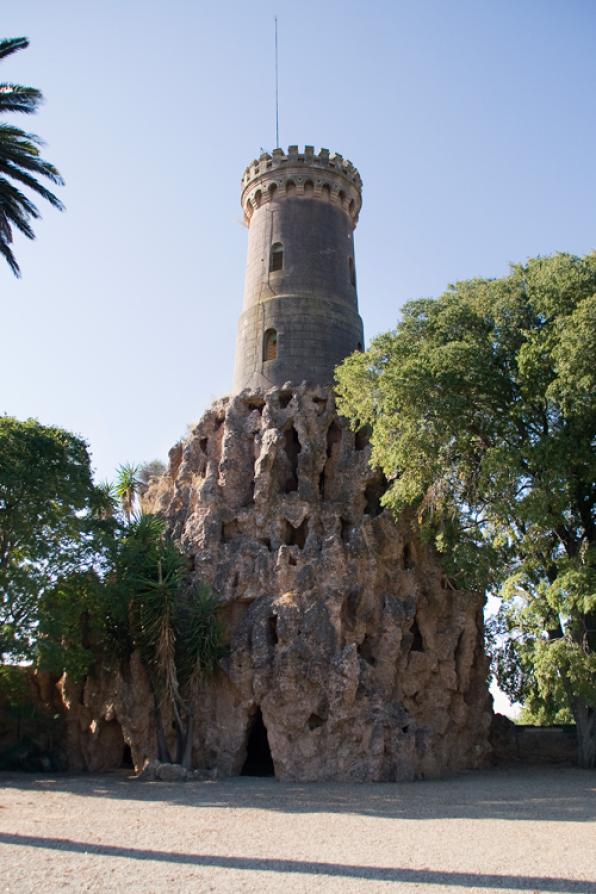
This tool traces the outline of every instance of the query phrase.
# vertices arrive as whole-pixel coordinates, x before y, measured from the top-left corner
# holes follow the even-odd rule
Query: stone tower
[[[296,146],[290,146],[287,154],[278,147],[272,154],[264,153],[248,166],[243,177],[241,200],[249,235],[243,312],[239,321],[234,391],[280,386],[287,382],[327,385],[332,383],[334,367],[348,355],[363,346],[363,329],[358,310],[353,233],[361,206],[361,178],[352,163],[324,148],[316,155],[311,145],[301,154]]]

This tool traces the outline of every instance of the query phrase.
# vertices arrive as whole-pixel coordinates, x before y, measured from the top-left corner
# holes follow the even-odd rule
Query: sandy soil
[[[244,778],[225,781],[174,784],[137,782],[120,775],[86,776],[43,776],[0,774],[0,890],[20,894],[57,891],[126,892],[308,892],[416,892],[475,894],[498,891],[596,893],[596,774],[571,768],[524,769],[467,773],[447,780],[395,785],[280,784],[271,779]]]

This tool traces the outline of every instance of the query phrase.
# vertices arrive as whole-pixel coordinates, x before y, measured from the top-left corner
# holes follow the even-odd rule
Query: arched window
[[[269,271],[272,272],[282,270],[283,266],[283,246],[281,242],[277,242],[272,245],[271,249],[269,267]]]
[[[269,195],[270,200],[273,201],[276,197],[277,190],[277,186],[275,183],[271,183],[268,189]]]
[[[277,333],[275,329],[271,328],[265,331],[263,341],[263,361],[269,361],[277,359]]]
[[[312,180],[307,180],[304,184],[304,195],[307,197],[312,197],[314,193],[314,184]]]
[[[351,256],[348,259],[349,271],[350,281],[352,286],[356,287],[356,280],[354,260]]]

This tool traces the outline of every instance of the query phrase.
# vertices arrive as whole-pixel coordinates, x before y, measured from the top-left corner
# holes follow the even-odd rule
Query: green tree
[[[64,183],[55,166],[40,157],[40,147],[43,143],[38,136],[3,122],[0,126],[0,251],[15,275],[20,277],[20,269],[11,247],[14,227],[31,240],[35,236],[30,221],[40,218],[37,206],[21,191],[22,185],[40,196],[57,209],[64,210],[61,201],[36,178],[42,176],[58,186]],[[36,88],[3,82],[0,86],[0,113],[18,113],[31,114],[36,112],[43,100],[42,93]],[[0,60],[5,58],[29,45],[28,39],[22,38],[0,39]]]
[[[137,516],[137,507],[139,495],[144,484],[139,477],[140,466],[127,463],[118,467],[116,482],[114,486],[115,494],[120,503],[121,508],[127,523],[131,523]]]
[[[458,283],[437,299],[407,303],[397,329],[376,339],[367,353],[352,355],[337,371],[338,406],[355,427],[372,426],[372,462],[383,469],[391,484],[383,502],[396,512],[414,506],[424,530],[443,555],[448,571],[460,586],[499,589],[504,599],[499,624],[506,636],[496,650],[500,685],[510,694],[552,714],[568,707],[577,723],[580,765],[593,767],[596,761],[596,594],[594,560],[594,440],[596,425],[596,253],[582,258],[559,254],[513,267],[509,276],[498,280],[474,280]]]
[[[112,532],[112,522],[100,519],[105,509],[105,497],[93,484],[87,445],[82,439],[59,428],[42,425],[35,420],[20,421],[4,415],[0,420],[0,653],[16,659],[33,658],[44,602],[50,593],[74,575],[89,579],[97,574],[106,558]]]

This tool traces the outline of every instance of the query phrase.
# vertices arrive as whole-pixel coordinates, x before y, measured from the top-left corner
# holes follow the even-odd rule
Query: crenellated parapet
[[[338,153],[330,153],[328,149],[322,148],[316,154],[313,146],[305,146],[304,152],[299,152],[298,146],[290,146],[287,153],[279,148],[270,153],[264,152],[246,168],[242,181],[241,203],[244,211],[244,219],[248,226],[256,210],[267,203],[288,197],[316,199],[342,208],[356,227],[362,202],[362,181],[358,171],[351,162]]]

